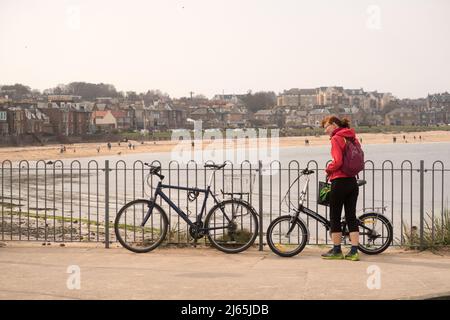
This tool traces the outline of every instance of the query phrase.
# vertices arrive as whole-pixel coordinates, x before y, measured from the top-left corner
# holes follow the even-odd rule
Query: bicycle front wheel
[[[253,244],[258,234],[258,220],[255,210],[246,202],[235,199],[231,199],[219,203],[212,208],[205,219],[205,228],[209,230],[207,235],[210,242],[217,249],[227,253],[237,253],[245,250]]]
[[[271,250],[276,254],[283,257],[291,257],[300,253],[306,245],[308,240],[308,231],[304,223],[299,219],[295,219],[289,215],[285,215],[277,218],[271,222],[267,230],[267,242]]]
[[[116,217],[114,225],[116,238],[126,249],[138,253],[143,253],[148,252],[158,247],[165,238],[168,228],[168,220],[166,215],[162,208],[155,203],[151,215],[143,227],[141,225],[148,212],[150,206],[153,202],[142,199],[128,202],[124,207],[121,208]]]

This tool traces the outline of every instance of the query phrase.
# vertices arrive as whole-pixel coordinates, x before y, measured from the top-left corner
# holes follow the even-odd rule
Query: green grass
[[[450,131],[450,126],[360,126],[355,127],[356,133],[376,133],[393,134],[419,132],[432,131]],[[172,135],[171,129],[166,131],[162,131],[150,133],[143,135],[138,132],[122,132],[118,133],[122,138],[126,138],[132,140],[152,140],[153,138],[156,140],[170,140]],[[324,135],[323,128],[291,128],[287,127],[282,129],[280,132],[280,136],[307,136]],[[220,130],[225,137],[226,132],[225,130]],[[191,129],[190,133],[193,138],[193,133]],[[256,128],[257,132],[260,129]]]
[[[70,223],[78,223],[80,222],[86,224],[97,226],[104,226],[104,223],[98,223],[95,221],[83,218],[79,219],[79,218],[74,219],[73,217],[65,217],[49,214],[46,217],[45,215],[26,212],[10,212],[16,216],[23,216],[36,219],[36,218],[40,219],[45,220],[45,218],[52,220],[65,222]],[[130,231],[134,231],[135,227],[131,225],[119,224],[119,228]],[[159,229],[146,227],[144,229],[145,232],[159,232]],[[109,226],[110,228],[114,228],[114,223],[110,221]]]
[[[414,132],[437,131],[450,131],[450,126],[369,126],[359,126],[355,128],[356,133],[380,133],[389,134],[410,133]],[[283,136],[307,136],[324,135],[323,128],[312,128],[314,129],[306,128],[297,129],[293,128],[285,128],[282,133]]]
[[[121,229],[133,232],[142,229],[138,226],[128,225],[122,224],[118,224],[118,228]],[[144,227],[144,232],[147,233],[155,233],[160,232],[160,230],[156,228],[146,227]],[[114,227],[114,223],[110,223],[110,226]]]
[[[37,219],[35,218],[45,220],[47,217],[47,220],[52,219],[56,221],[61,221],[71,223],[69,222],[76,223],[81,222],[87,224],[96,225],[94,226],[101,225],[101,224],[91,220],[82,218],[80,219],[78,218],[74,219],[74,217],[65,217],[49,214],[46,215],[27,212],[7,211],[5,211],[5,213],[14,215],[15,216],[27,217]]]
[[[428,218],[424,222],[423,242],[421,247],[420,231],[419,228],[415,227],[404,226],[404,233],[403,246],[408,248],[415,249],[431,250],[432,251],[437,250],[441,248],[450,246],[450,210],[445,208],[442,217],[434,217],[434,219],[427,213]]]
[[[401,133],[406,132],[404,133],[414,132],[437,131],[450,131],[450,126],[379,126],[373,127],[356,127],[355,129],[357,133]]]
[[[12,203],[0,202],[0,206],[3,208],[10,209],[12,209],[20,206]],[[1,213],[1,209],[0,207],[0,211]]]
[[[122,138],[126,138],[132,140],[140,140],[142,139],[147,140],[151,139],[150,140],[154,138],[155,140],[162,139],[166,140],[171,138],[173,132],[169,131],[160,131],[158,132],[148,133],[144,135],[139,132],[120,132],[119,134]]]
[[[234,234],[234,241],[236,241],[238,243],[247,243],[251,238],[253,234],[249,231],[245,229],[240,229],[242,230],[237,230]],[[229,235],[227,234],[218,238],[218,241],[230,241],[231,239]]]

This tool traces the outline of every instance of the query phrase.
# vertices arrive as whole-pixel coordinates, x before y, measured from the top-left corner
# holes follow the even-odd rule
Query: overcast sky
[[[398,97],[421,97],[433,92],[450,91],[450,0],[393,0],[383,1],[345,0],[315,1],[285,0],[183,0],[112,1],[72,0],[0,0],[0,84],[22,83],[41,90],[74,81],[101,82],[114,84],[118,90],[145,91],[149,89],[160,89],[173,97],[188,96],[190,91],[210,97],[216,93],[244,93],[248,91],[271,90],[277,92],[294,87],[307,88],[331,85],[391,92]]]

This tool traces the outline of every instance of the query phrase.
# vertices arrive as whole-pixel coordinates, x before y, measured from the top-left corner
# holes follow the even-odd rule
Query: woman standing
[[[341,169],[343,162],[343,157],[346,143],[354,143],[359,145],[359,141],[356,137],[354,129],[350,128],[349,124],[349,120],[345,118],[341,119],[335,116],[331,116],[322,120],[322,126],[330,137],[331,143],[331,148],[332,162],[327,166],[326,171],[328,177],[331,182],[330,203],[331,236],[334,245],[332,249],[321,256],[325,259],[344,259],[354,261],[359,261],[358,247],[359,241],[359,230],[356,215],[356,207],[359,190],[355,176],[350,176],[344,173]],[[350,251],[344,256],[341,250],[341,241],[342,237],[341,222],[341,216],[343,206],[345,210],[345,219],[350,232],[350,238],[352,246]]]

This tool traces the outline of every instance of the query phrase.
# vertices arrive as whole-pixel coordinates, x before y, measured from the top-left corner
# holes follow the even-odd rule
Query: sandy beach
[[[61,153],[60,150],[61,145],[35,146],[19,147],[8,147],[0,148],[0,162],[7,160],[15,161],[26,160],[52,160],[68,158],[77,158],[103,156],[109,155],[113,156],[142,153],[169,152],[180,143],[177,141],[147,141],[143,144],[137,141],[131,141],[130,141],[135,147],[130,149],[127,143],[123,142],[119,146],[117,142],[112,142],[111,150],[108,150],[106,143],[88,143],[66,144],[66,152]],[[401,134],[383,133],[377,133],[359,134],[357,138],[362,139],[362,144],[393,144],[393,137],[396,137],[396,144],[412,143],[419,144],[423,143],[444,142],[450,142],[450,131],[430,131],[428,132],[400,133]],[[309,140],[309,147],[329,144],[329,136],[322,135],[317,137],[313,136],[293,137],[279,137],[279,147],[292,147],[307,148],[304,140]],[[213,143],[219,144],[226,148],[234,147],[232,142],[223,140],[217,140]],[[204,141],[201,145],[199,141],[195,141],[196,148],[209,146],[210,141]],[[246,141],[242,140],[242,143],[248,142],[250,147],[257,145],[255,141]],[[96,149],[100,147],[99,153]]]

